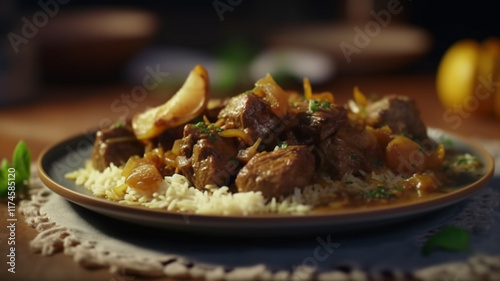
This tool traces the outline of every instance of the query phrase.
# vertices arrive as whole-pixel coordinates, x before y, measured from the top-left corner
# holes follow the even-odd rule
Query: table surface
[[[142,100],[138,100],[131,95],[132,86],[122,85],[102,85],[92,87],[58,86],[48,87],[41,92],[37,101],[0,109],[0,158],[8,157],[10,159],[12,151],[19,139],[23,139],[31,150],[33,159],[36,160],[44,148],[68,137],[79,134],[89,129],[104,126],[117,119],[124,113],[132,114],[149,106],[158,104],[165,99],[163,95],[155,93]],[[375,92],[379,96],[387,94],[400,94],[409,96],[415,99],[425,123],[430,126],[468,137],[480,137],[500,140],[500,122],[491,116],[477,116],[465,111],[462,117],[447,118],[436,96],[434,75],[385,75],[387,76],[339,77],[329,84],[322,86],[320,90],[329,90],[333,92],[338,103],[342,103],[351,97],[353,87],[357,86],[368,95]],[[26,225],[23,216],[17,212],[16,237],[16,274],[7,273],[5,265],[1,268],[0,280],[124,280],[123,277],[109,273],[107,269],[88,270],[75,263],[72,258],[61,253],[48,257],[32,252],[29,247],[29,242],[36,236],[37,231]],[[7,202],[0,202],[0,220],[5,223],[7,216]],[[6,258],[7,242],[1,240],[0,249],[3,262]],[[174,280],[168,278],[156,279],[157,280]],[[147,280],[136,277],[133,280]]]

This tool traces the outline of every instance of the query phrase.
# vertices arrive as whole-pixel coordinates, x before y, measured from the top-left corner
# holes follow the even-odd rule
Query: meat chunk
[[[225,128],[237,128],[242,130],[249,136],[253,143],[259,138],[261,138],[263,144],[270,148],[276,144],[278,136],[285,128],[285,127],[281,120],[276,115],[272,113],[270,106],[264,101],[251,92],[247,94],[241,94],[235,97],[231,98],[226,107],[221,110],[217,118],[226,118]]]
[[[235,138],[226,138],[220,137],[214,129],[202,128],[197,128],[192,124],[185,125],[183,143],[181,146],[181,156],[184,160],[180,168],[181,173],[188,178],[193,185],[200,190],[205,189],[205,185],[213,184],[219,186],[229,185],[236,175],[239,167],[239,162],[236,158],[238,150],[238,144]]]
[[[156,146],[163,148],[165,152],[166,151],[171,150],[175,140],[180,139],[183,137],[183,132],[184,126],[177,126],[167,130],[164,132],[154,140],[158,145]]]
[[[143,155],[145,151],[145,147],[143,143],[136,138],[131,126],[128,124],[117,126],[115,125],[109,128],[97,131],[94,143],[94,147],[91,158],[92,164],[95,169],[102,171],[112,163],[118,166],[124,165],[126,163],[130,156],[137,155]]]
[[[207,105],[207,109],[206,110],[205,115],[210,121],[215,122],[217,121],[219,113],[228,103],[230,99],[231,98],[226,98],[224,99],[210,99]]]
[[[286,148],[277,150],[270,152],[263,152],[256,155],[241,169],[236,178],[236,186],[239,192],[257,191],[261,191],[265,198],[277,197],[290,195],[293,191],[295,187],[301,188],[309,184],[313,177],[315,170],[315,160],[313,155],[309,150],[307,146],[289,146]]]
[[[360,171],[369,172],[373,169],[373,165],[381,158],[376,138],[373,134],[365,130],[356,127],[346,126],[340,129],[334,136],[326,139],[319,144],[320,148],[320,153],[323,154],[321,158],[323,162],[321,167],[321,171],[333,179],[339,180],[346,174],[360,175]]]
[[[295,135],[295,139],[301,144],[312,145],[310,144],[318,143],[335,134],[338,129],[348,123],[347,114],[347,110],[343,107],[339,106],[335,106],[330,109],[309,113],[305,112],[297,114],[296,118],[297,120],[297,125],[293,127],[293,134]]]
[[[371,104],[366,107],[367,118],[366,120],[368,125],[378,128],[388,125],[395,134],[404,134],[415,140],[424,140],[428,138],[425,125],[420,118],[420,115],[415,103],[412,99],[403,96],[391,95],[392,96],[387,96]]]

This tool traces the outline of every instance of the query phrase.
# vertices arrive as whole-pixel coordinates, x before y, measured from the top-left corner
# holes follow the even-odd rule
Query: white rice
[[[89,162],[85,167],[67,174],[66,178],[75,180],[76,184],[83,186],[92,192],[94,196],[106,198],[123,204],[138,205],[150,208],[189,213],[220,215],[226,215],[277,214],[305,214],[316,207],[342,201],[339,197],[339,192],[344,191],[356,193],[369,192],[381,184],[387,187],[395,187],[403,178],[395,175],[389,170],[382,174],[372,174],[371,178],[379,183],[368,183],[351,175],[346,175],[339,181],[333,181],[325,179],[327,186],[316,184],[308,186],[303,189],[296,188],[293,194],[285,198],[266,200],[260,192],[231,193],[228,187],[217,188],[208,186],[208,190],[202,191],[190,186],[188,181],[184,176],[177,174],[165,177],[157,190],[143,190],[131,187],[125,184],[125,178],[121,175],[122,169],[112,164],[102,172],[95,170]]]

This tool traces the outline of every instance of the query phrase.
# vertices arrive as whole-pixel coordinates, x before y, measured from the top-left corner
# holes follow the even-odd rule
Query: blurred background
[[[14,132],[12,137],[45,139],[44,145],[55,138],[83,129],[63,130],[75,124],[64,124],[64,108],[75,114],[87,113],[80,127],[96,127],[124,115],[128,115],[154,103],[165,101],[181,84],[195,64],[203,64],[209,72],[213,98],[232,95],[253,87],[254,81],[270,72],[284,88],[302,92],[302,77],[308,76],[316,90],[331,90],[343,100],[350,96],[355,85],[366,85],[366,92],[391,91],[390,80],[399,85],[394,90],[405,89],[404,83],[410,81],[417,86],[423,78],[427,90],[435,94],[435,76],[442,57],[451,45],[465,37],[480,41],[493,36],[500,36],[497,5],[491,1],[472,1],[350,0],[335,1],[193,0],[177,1],[51,0],[27,1],[1,0],[0,8],[0,130]],[[144,84],[148,79],[147,99],[133,91]],[[28,112],[45,121],[31,128],[24,123],[33,122],[33,116],[26,117]],[[410,89],[399,94],[417,94]]]
[[[134,83],[143,78],[144,66],[160,64],[161,71],[170,72],[170,80],[183,78],[194,64],[202,63],[210,70],[214,87],[225,92],[241,83],[249,87],[256,77],[269,72],[282,79],[309,74],[313,82],[324,83],[341,75],[357,75],[411,72],[435,72],[441,57],[449,46],[463,37],[481,40],[500,33],[500,26],[497,21],[498,10],[491,1],[458,2],[454,1],[394,1],[380,0],[306,1],[223,0],[151,1],[78,1],[60,0],[22,1],[2,0],[1,9],[3,75],[16,75],[16,68],[24,68],[21,75],[30,84],[63,83],[97,83],[123,81]],[[37,86],[20,89],[2,90],[2,96],[29,91],[23,95],[37,94]],[[301,59],[312,65],[300,69]],[[351,53],[349,63],[344,53]],[[3,105],[9,99],[2,97]],[[18,50],[18,54],[12,54],[13,49]],[[311,70],[315,65],[320,71]],[[286,56],[294,56],[291,62]]]

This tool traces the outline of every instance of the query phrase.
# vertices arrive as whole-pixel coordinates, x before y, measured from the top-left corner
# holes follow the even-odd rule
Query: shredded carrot
[[[307,101],[308,100],[312,99],[312,88],[310,82],[308,78],[304,77],[303,80],[304,93],[304,97]]]
[[[251,145],[251,141],[249,137],[243,130],[237,129],[228,129],[218,133],[222,137],[237,137],[243,140],[246,144]]]

